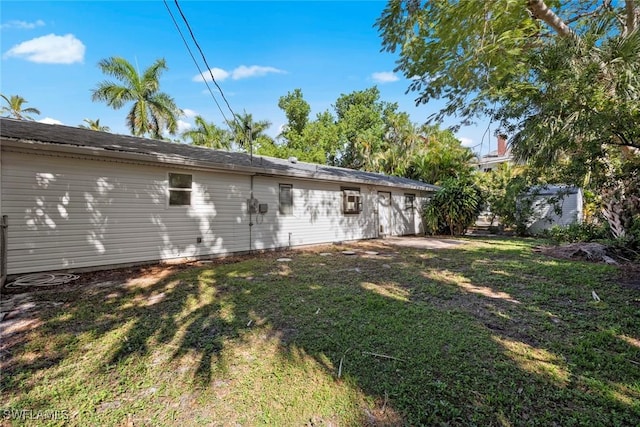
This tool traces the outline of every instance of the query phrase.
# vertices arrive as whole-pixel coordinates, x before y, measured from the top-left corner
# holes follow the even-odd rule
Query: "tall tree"
[[[462,1],[408,1],[391,0],[377,23],[386,50],[400,52],[398,70],[414,80],[409,89],[418,92],[417,103],[423,103],[436,98],[446,98],[447,104],[435,118],[456,114],[467,123],[482,114],[499,121],[503,130],[515,135],[511,142],[515,154],[528,162],[537,175],[551,175],[561,182],[590,186],[599,192],[603,209],[615,236],[624,236],[624,224],[630,224],[630,218],[640,218],[640,200],[633,194],[640,185],[637,176],[640,112],[639,80],[640,72],[640,8],[634,0],[615,2],[604,0],[558,2],[497,0],[492,2]]]
[[[34,114],[41,115],[40,111],[36,108],[31,107],[23,108],[23,105],[27,103],[26,99],[18,95],[12,95],[8,97],[0,93],[0,97],[5,101],[7,105],[3,106],[0,110],[0,114],[20,120],[35,120],[29,115]]]
[[[590,167],[607,153],[607,147],[624,147],[640,149],[640,48],[640,30],[626,37],[620,36],[603,40],[604,35],[611,31],[612,21],[604,20],[593,24],[580,40],[566,39],[556,40],[531,55],[531,73],[539,87],[529,91],[526,96],[512,99],[498,110],[498,118],[518,132],[513,141],[514,153],[522,159],[531,161],[534,166],[542,167],[550,164],[549,160],[561,163],[567,155],[579,157],[576,166]]]
[[[100,123],[100,119],[93,120],[91,119],[85,119],[82,121],[86,124],[80,124],[79,127],[81,128],[93,130],[97,131],[108,132],[111,130],[108,126],[102,125]]]
[[[603,214],[609,223],[614,236],[620,238],[627,237],[628,231],[637,223],[637,234],[635,238],[640,245],[640,99],[640,31],[603,40],[604,34],[611,32],[613,21],[601,20],[593,25],[577,40],[569,38],[559,39],[537,52],[532,73],[541,87],[520,101],[506,104],[499,110],[505,123],[512,121],[517,133],[512,142],[514,155],[528,162],[533,171],[553,177],[556,182],[572,182],[595,190],[599,195]]]
[[[466,180],[470,179],[472,172],[471,162],[473,155],[470,149],[462,146],[460,141],[456,138],[450,130],[442,130],[437,126],[423,126],[421,130],[421,137],[423,141],[420,147],[410,155],[407,170],[404,176],[433,184],[440,184],[448,179]]]
[[[380,100],[380,93],[376,86],[363,90],[341,95],[334,106],[336,113],[340,139],[339,143],[338,160],[339,165],[347,168],[373,170],[375,169],[375,155],[380,149],[383,143],[385,132],[387,128],[387,119],[397,111],[397,104]]]
[[[228,124],[230,131],[232,142],[241,150],[246,151],[250,151],[254,145],[257,147],[261,145],[269,145],[273,144],[272,138],[266,134],[266,130],[270,127],[271,123],[266,120],[258,121],[254,121],[252,114],[246,113],[234,115],[234,120],[230,120]]]
[[[414,123],[412,123],[408,114],[403,112],[391,115],[387,121],[387,128],[383,138],[383,143],[380,149],[375,155],[375,171],[384,173],[389,175],[404,176],[407,174],[410,163],[414,155],[419,148],[423,140],[419,130]]]
[[[315,120],[308,123],[303,132],[300,146],[293,151],[293,155],[303,160],[322,164],[337,165],[337,156],[339,140],[339,130],[333,115],[328,110],[317,114]]]
[[[301,89],[296,89],[292,92],[288,92],[286,96],[279,97],[278,107],[284,111],[288,121],[281,135],[284,138],[293,146],[300,144],[300,139],[309,120],[309,116],[311,108],[307,101],[303,97]]]
[[[338,165],[340,138],[339,128],[335,117],[328,110],[317,114],[314,120],[309,119],[311,107],[303,97],[301,89],[296,89],[292,92],[288,92],[285,96],[280,97],[278,105],[284,112],[287,118],[287,123],[280,135],[282,142],[273,148],[268,154],[283,158],[295,157],[302,161],[325,164]]]
[[[127,124],[132,134],[136,136],[148,135],[154,138],[161,139],[165,130],[174,135],[177,131],[178,118],[182,113],[171,96],[160,91],[160,77],[163,71],[167,70],[165,59],[158,59],[141,74],[126,59],[119,57],[111,57],[102,60],[97,64],[103,73],[121,82],[103,81],[92,91],[92,100],[105,102],[109,106],[115,109],[119,109],[129,103],[133,103],[126,118]]]
[[[191,145],[202,146],[215,149],[230,149],[230,140],[229,133],[225,130],[217,126],[213,123],[206,121],[202,116],[198,115],[194,120],[197,128],[188,130],[182,133],[182,137],[190,140]]]
[[[418,179],[431,183],[439,182],[448,177],[468,177],[470,173],[469,161],[471,157],[471,151],[462,147],[451,131],[441,130],[436,126],[418,126],[412,123],[408,114],[397,110],[397,105],[380,100],[380,91],[376,87],[341,95],[334,104],[335,117],[329,110],[317,115],[315,120],[308,121],[308,104],[303,100],[301,91],[297,90],[280,98],[279,105],[290,120],[283,134],[283,143],[270,146],[263,145],[261,153],[281,157],[295,156],[301,160],[365,170]]]
[[[397,69],[413,81],[409,89],[417,93],[416,103],[425,103],[433,99],[443,98],[447,100],[446,106],[434,117],[437,121],[448,115],[455,115],[467,122],[479,115],[494,115],[496,103],[504,102],[536,87],[530,79],[531,65],[528,54],[558,38],[580,39],[588,23],[605,18],[616,21],[615,28],[601,36],[608,38],[618,35],[629,36],[637,29],[640,10],[634,0],[613,3],[609,0],[595,0],[560,2],[552,0],[553,10],[542,0],[514,1],[510,0],[480,1],[390,0],[376,24],[382,37],[383,49],[399,53]]]

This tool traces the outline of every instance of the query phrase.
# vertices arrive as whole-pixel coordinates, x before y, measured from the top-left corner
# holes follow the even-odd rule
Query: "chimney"
[[[497,137],[497,145],[498,143],[497,154],[499,156],[505,156],[507,152],[507,136],[503,134],[499,134]]]

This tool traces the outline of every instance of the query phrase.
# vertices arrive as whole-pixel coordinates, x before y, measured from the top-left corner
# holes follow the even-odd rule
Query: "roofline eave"
[[[223,164],[215,162],[189,159],[179,155],[173,156],[158,153],[154,154],[148,153],[136,153],[85,146],[52,143],[40,141],[2,137],[0,140],[5,147],[34,150],[53,153],[62,153],[89,156],[107,159],[113,159],[150,164],[162,164],[199,170],[216,171],[249,175],[279,176],[310,180],[319,179],[343,183],[357,183],[367,185],[375,185],[387,187],[394,187],[429,192],[437,191],[438,187],[424,183],[424,187],[406,184],[377,183],[373,180],[367,180],[355,178],[344,178],[316,172],[306,173],[300,171],[280,170],[257,166],[245,166],[234,164]]]

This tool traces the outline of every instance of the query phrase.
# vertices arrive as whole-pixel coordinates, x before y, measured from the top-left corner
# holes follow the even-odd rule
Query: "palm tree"
[[[6,117],[12,117],[19,120],[35,120],[28,115],[35,114],[39,115],[41,114],[39,110],[35,108],[30,107],[22,109],[23,105],[27,103],[26,99],[18,95],[12,95],[8,98],[4,95],[0,94],[0,96],[7,104],[7,106],[3,106],[0,111],[0,115],[1,114]]]
[[[190,139],[192,145],[202,146],[215,149],[230,149],[230,142],[228,132],[220,128],[213,123],[208,122],[201,116],[196,116],[194,120],[197,127],[192,130],[188,130],[182,133],[182,137]]]
[[[249,151],[254,141],[261,141],[265,139],[272,139],[264,132],[270,127],[271,123],[266,120],[254,122],[253,119],[252,114],[244,112],[246,113],[234,115],[235,120],[228,122],[232,139],[238,146],[241,150]]]
[[[128,127],[134,136],[143,136],[147,134],[154,138],[161,139],[164,129],[168,130],[173,136],[177,130],[178,117],[183,113],[176,105],[173,98],[165,93],[159,91],[159,78],[161,74],[167,67],[164,59],[158,59],[140,75],[130,62],[120,57],[111,57],[100,61],[98,65],[104,73],[119,80],[122,84],[106,81],[101,82],[92,92],[92,101],[102,101],[114,109],[121,109],[126,103],[134,102],[126,118]]]
[[[384,136],[383,144],[377,153],[373,153],[370,162],[374,165],[375,171],[397,176],[406,176],[408,169],[413,158],[417,156],[418,147],[422,137],[419,130],[410,120],[408,114],[404,113],[398,113],[390,116],[387,120],[387,130]]]
[[[108,132],[110,131],[110,128],[107,126],[100,125],[100,119],[93,120],[89,119],[85,119],[82,121],[86,123],[86,125],[80,124],[79,127],[81,128],[93,130],[97,131]]]

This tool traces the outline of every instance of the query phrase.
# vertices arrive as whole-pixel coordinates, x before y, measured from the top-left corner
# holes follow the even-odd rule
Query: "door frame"
[[[378,238],[383,238],[387,236],[391,236],[392,226],[392,196],[391,192],[385,191],[377,191],[377,201],[378,205],[377,214],[377,232]],[[383,225],[382,218],[385,212],[388,226],[388,230],[383,230]],[[382,203],[383,195],[387,197],[388,203],[386,206]]]

